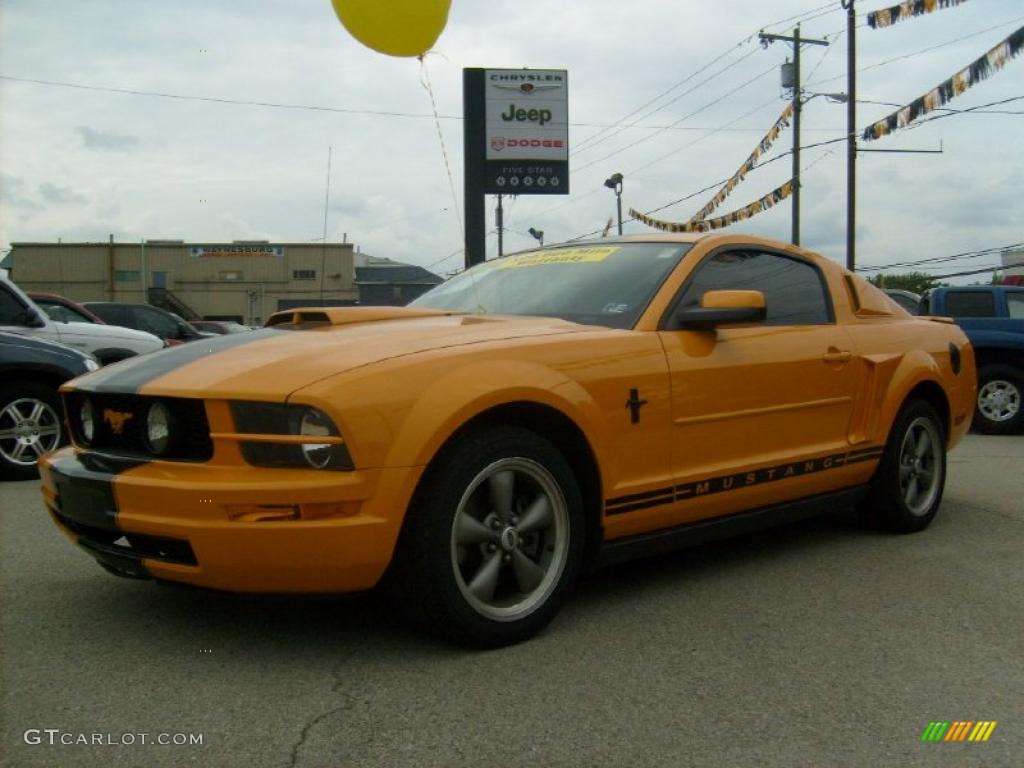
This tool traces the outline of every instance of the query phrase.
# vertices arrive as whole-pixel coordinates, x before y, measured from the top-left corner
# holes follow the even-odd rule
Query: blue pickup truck
[[[1024,307],[1024,286],[970,286],[966,287],[943,287],[932,289],[921,298],[919,313],[925,315],[952,317],[967,335],[974,348],[978,371],[978,396],[973,425],[978,431],[994,434],[1008,434],[1021,431],[1024,426]]]

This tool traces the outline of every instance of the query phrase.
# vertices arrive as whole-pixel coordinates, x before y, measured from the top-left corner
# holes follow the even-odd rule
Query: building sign
[[[190,248],[190,255],[194,258],[223,257],[284,257],[286,248],[279,246],[259,245],[226,244],[222,245],[197,246]]]
[[[485,133],[485,164],[484,191],[488,194],[568,194],[568,115],[567,72],[562,70],[494,69],[484,71]]]

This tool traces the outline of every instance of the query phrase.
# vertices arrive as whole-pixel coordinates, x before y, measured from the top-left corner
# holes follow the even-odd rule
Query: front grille
[[[183,398],[159,398],[134,395],[79,392],[65,394],[65,406],[71,431],[78,445],[113,455],[197,462],[207,461],[213,456],[213,446],[203,401]],[[171,438],[168,450],[158,457],[150,450],[146,441],[146,417],[149,407],[156,401],[162,402],[171,412]],[[84,439],[80,418],[80,410],[85,397],[92,402],[95,414],[93,439],[90,443]]]

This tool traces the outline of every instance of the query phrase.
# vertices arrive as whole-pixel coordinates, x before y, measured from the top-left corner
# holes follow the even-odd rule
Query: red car
[[[104,320],[80,304],[60,295],[46,292],[28,292],[28,296],[56,322],[81,322],[101,324],[106,324]]]
[[[250,328],[233,321],[205,320],[190,320],[190,324],[200,331],[222,335],[245,332],[251,330]]]

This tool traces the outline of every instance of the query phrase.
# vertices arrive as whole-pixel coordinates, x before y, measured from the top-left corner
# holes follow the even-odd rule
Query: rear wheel
[[[990,434],[1011,434],[1021,430],[1024,425],[1024,409],[1021,404],[1024,393],[1024,376],[1019,369],[1006,365],[995,364],[983,367],[978,373],[979,387],[976,408],[972,426],[979,431]]]
[[[27,381],[7,384],[0,388],[0,476],[11,479],[31,479],[38,475],[37,463],[40,456],[57,448],[66,441],[58,394],[54,388],[38,382]]]
[[[942,422],[934,408],[927,401],[911,400],[904,404],[893,425],[879,466],[872,480],[868,496],[860,505],[860,513],[874,527],[905,533],[920,531],[929,525],[937,512],[943,494],[946,472],[946,444]]]
[[[514,643],[534,635],[552,619],[577,578],[582,557],[583,533],[582,503],[577,483],[567,462],[550,442],[530,431],[509,427],[496,427],[461,438],[433,463],[409,510],[400,545],[396,596],[405,610],[433,630],[453,638],[488,648]]]

